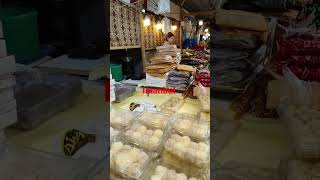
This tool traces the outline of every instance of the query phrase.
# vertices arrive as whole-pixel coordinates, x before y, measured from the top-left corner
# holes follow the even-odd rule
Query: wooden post
[[[140,36],[141,52],[142,57],[143,69],[145,73],[146,63],[146,58],[145,47],[144,32],[144,27],[143,22],[144,18],[142,13],[140,13]]]

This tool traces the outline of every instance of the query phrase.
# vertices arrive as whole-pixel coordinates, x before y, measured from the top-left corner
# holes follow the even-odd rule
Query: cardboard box
[[[268,83],[267,94],[267,102],[266,106],[268,109],[272,109],[277,108],[280,103],[281,98],[286,97],[293,97],[295,96],[293,91],[292,91],[290,86],[286,81],[282,80],[273,80]],[[320,83],[312,82],[310,82],[306,84],[308,84],[311,86],[312,92],[312,105],[318,109],[320,109]]]
[[[9,74],[16,72],[16,68],[15,57],[12,55],[4,57],[0,57],[0,75]]]
[[[0,39],[0,59],[2,57],[6,57],[7,56],[7,52],[6,43],[4,39]]]

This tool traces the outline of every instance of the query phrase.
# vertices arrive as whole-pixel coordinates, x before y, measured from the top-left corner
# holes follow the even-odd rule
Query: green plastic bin
[[[120,64],[111,64],[111,70],[112,78],[116,80],[114,81],[118,81],[117,82],[122,80],[122,65]]]
[[[24,64],[28,64],[37,59],[40,58],[39,39],[38,35],[37,12],[32,9],[22,8],[0,8],[0,19],[2,22],[3,26],[4,40],[5,38],[8,53],[15,55],[16,62]]]

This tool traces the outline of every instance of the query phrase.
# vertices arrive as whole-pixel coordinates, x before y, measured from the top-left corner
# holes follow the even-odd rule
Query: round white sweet
[[[153,175],[151,178],[151,180],[162,180],[162,177],[158,175]]]
[[[123,148],[123,143],[121,142],[116,142],[114,143],[113,143],[111,147],[111,151],[113,151],[115,153],[119,151],[119,150]]]
[[[180,173],[176,175],[176,180],[187,180],[187,176],[185,174],[181,173]]]
[[[147,134],[145,135],[152,136],[154,132],[151,130],[148,130],[144,133]]]
[[[138,131],[142,134],[144,134],[147,129],[145,126],[141,126],[136,130]]]
[[[181,138],[183,142],[190,142],[191,141],[189,137],[188,136],[184,136]]]
[[[157,166],[155,171],[157,175],[158,175],[162,178],[167,172],[167,168],[163,166],[159,165],[160,166]]]
[[[136,131],[137,132],[133,132],[132,137],[134,139],[140,141],[142,136],[141,133]]]
[[[177,142],[179,142],[181,138],[182,137],[177,134],[173,134],[171,137],[171,139],[172,139]]]
[[[160,138],[163,134],[163,131],[162,131],[158,129],[156,130],[155,130],[153,135],[156,137]]]
[[[154,147],[158,145],[159,141],[159,138],[158,138],[154,136],[152,136],[149,140],[149,145],[150,147]]]

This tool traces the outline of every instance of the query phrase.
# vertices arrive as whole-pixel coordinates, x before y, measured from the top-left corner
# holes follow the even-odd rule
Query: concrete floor
[[[231,161],[235,161],[272,169],[278,168],[280,160],[289,158],[293,157],[293,153],[289,143],[287,135],[286,130],[282,125],[278,119],[274,119],[266,120],[258,119],[250,115],[246,115],[241,120],[241,125],[240,129],[236,133],[236,135],[232,138],[218,155],[217,160],[220,163]],[[233,113],[229,110],[229,106],[231,102],[228,100],[214,99],[214,105],[215,103],[214,112],[215,118],[220,121],[231,121]]]

